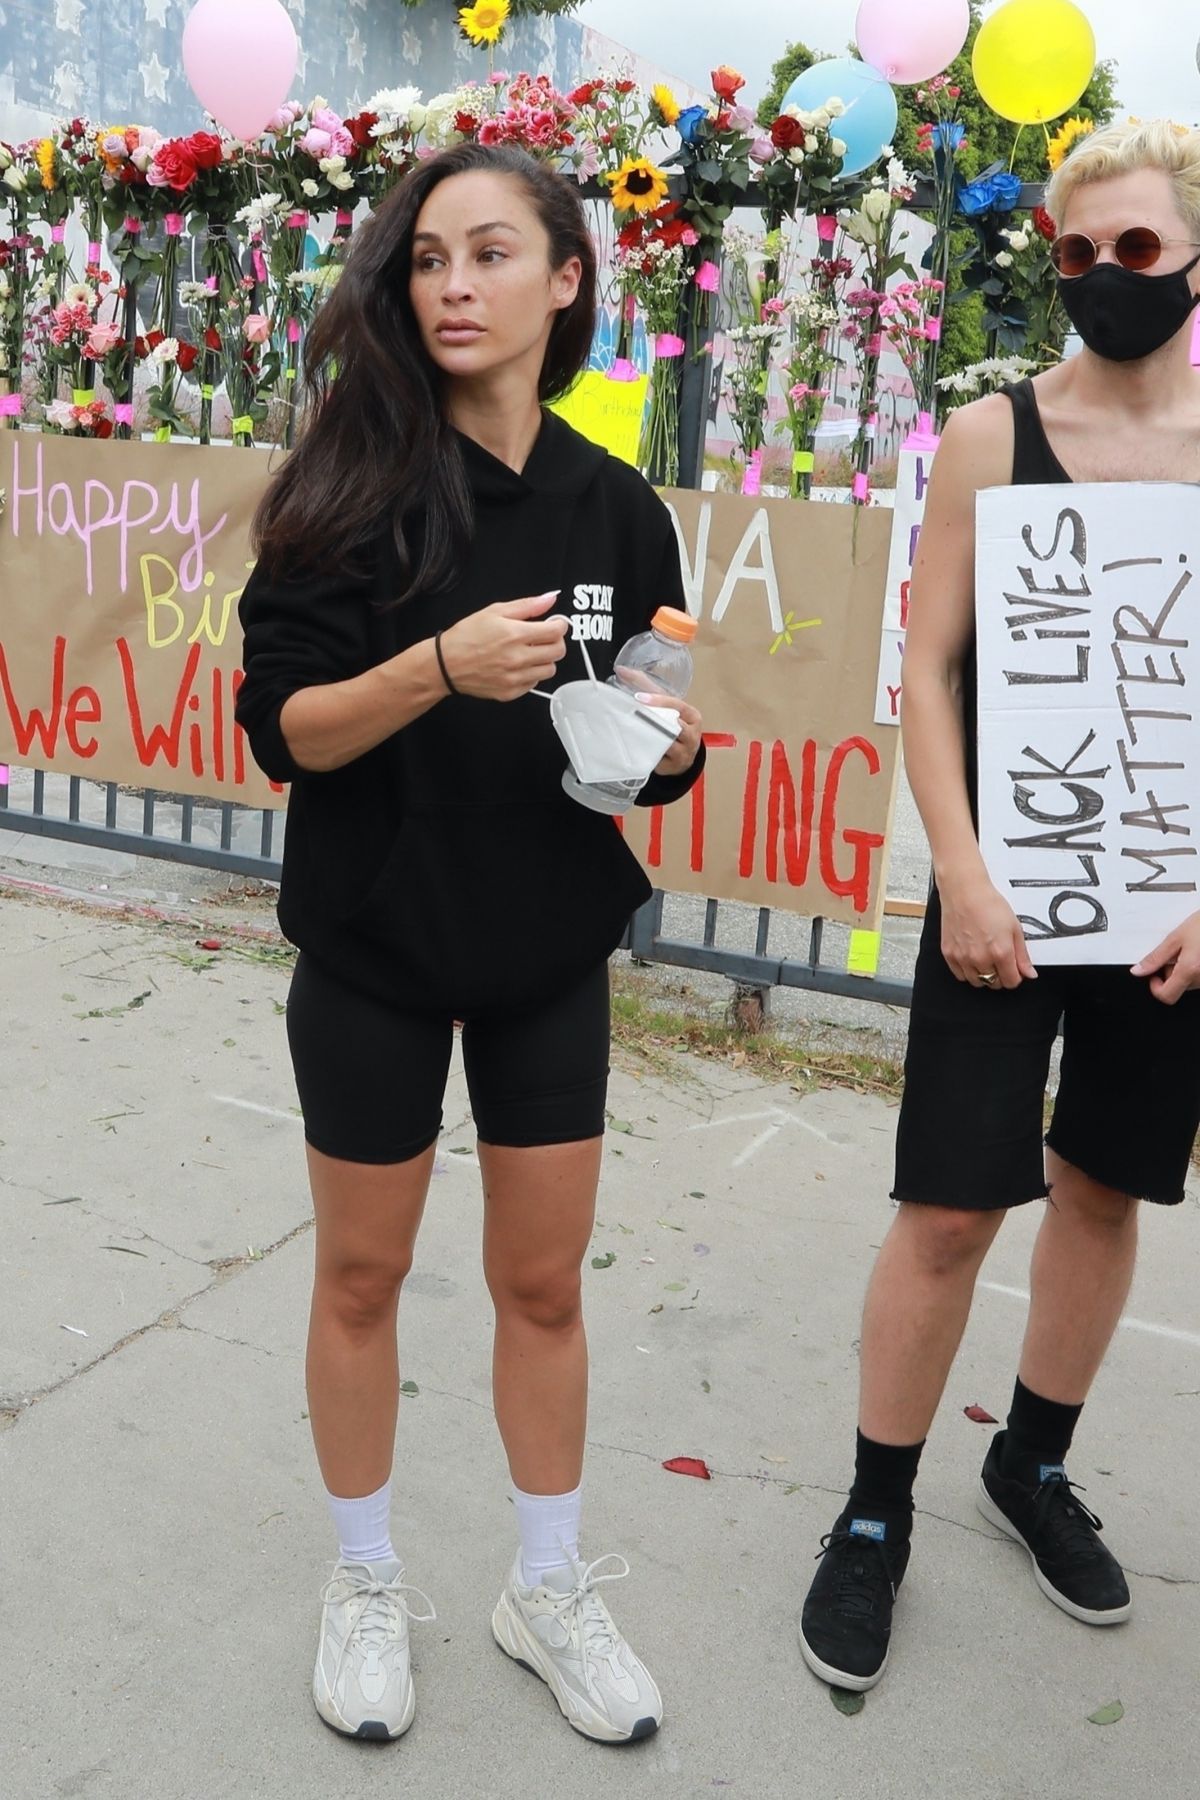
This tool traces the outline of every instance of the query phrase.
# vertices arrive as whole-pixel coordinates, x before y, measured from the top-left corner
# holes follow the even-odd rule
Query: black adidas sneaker
[[[893,1520],[862,1518],[847,1508],[822,1543],[820,1566],[804,1603],[799,1642],[806,1663],[817,1676],[833,1685],[862,1692],[874,1686],[883,1674],[888,1661],[894,1602],[908,1563],[910,1548],[908,1531]]]
[[[1131,1613],[1130,1592],[1122,1568],[1098,1536],[1103,1524],[1080,1500],[1062,1465],[1041,1465],[1036,1483],[1015,1481],[1001,1473],[1001,1448],[1005,1433],[994,1437],[981,1473],[978,1508],[986,1519],[1029,1551],[1037,1584],[1052,1602],[1074,1618],[1096,1626],[1123,1622]]]

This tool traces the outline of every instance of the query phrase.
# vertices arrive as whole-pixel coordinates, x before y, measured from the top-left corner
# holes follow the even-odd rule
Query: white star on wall
[[[55,25],[58,30],[73,34],[78,34],[83,11],[82,0],[57,0],[55,12]]]
[[[82,85],[79,72],[73,64],[67,63],[58,66],[55,72],[54,83],[54,93],[56,104],[69,114],[73,114],[78,106],[82,92]]]
[[[405,29],[402,34],[402,46],[405,62],[415,68],[420,63],[422,54],[422,41],[416,32],[410,29]]]
[[[306,0],[288,0],[287,11],[297,19],[303,21],[306,16]]]
[[[365,73],[364,63],[365,53],[365,42],[356,25],[347,43],[347,58],[348,66]]]
[[[306,79],[307,64],[309,59],[308,53],[298,44],[296,70],[296,82],[298,91],[303,90]]]
[[[165,27],[167,23],[167,16],[170,0],[143,0],[143,5],[146,22]]]
[[[138,67],[143,81],[145,98],[166,99],[166,82],[169,70],[160,63],[155,52],[149,59],[143,61]]]

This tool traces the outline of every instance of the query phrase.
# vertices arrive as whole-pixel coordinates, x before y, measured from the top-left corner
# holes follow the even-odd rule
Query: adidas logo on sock
[[[850,1522],[849,1534],[867,1538],[881,1543],[886,1540],[887,1531],[886,1524],[882,1521],[862,1519],[854,1519]]]

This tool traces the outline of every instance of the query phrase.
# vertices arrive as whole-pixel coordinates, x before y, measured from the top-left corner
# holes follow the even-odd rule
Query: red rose
[[[712,86],[715,96],[731,103],[737,94],[745,85],[745,79],[739,72],[728,65],[721,65],[712,75]]]
[[[93,435],[98,439],[107,439],[111,437],[114,429],[113,420],[106,418],[101,418],[96,421],[93,427]]]
[[[352,138],[356,146],[359,150],[370,148],[374,141],[371,135],[372,127],[379,122],[379,114],[369,111],[365,111],[356,117],[345,121],[345,128]]]
[[[197,131],[184,141],[184,145],[199,171],[218,167],[223,159],[222,143],[217,135],[203,131]]]
[[[718,114],[714,122],[716,130],[721,131],[725,131],[730,128],[731,120],[731,112],[727,109],[722,109]]]
[[[1057,228],[1054,220],[1043,206],[1038,206],[1032,212],[1032,221],[1039,234],[1047,241],[1053,242],[1057,235]]]
[[[769,130],[772,141],[778,149],[786,150],[803,145],[805,133],[800,122],[786,113],[776,119]]]
[[[192,156],[187,141],[174,140],[157,147],[154,156],[154,168],[164,179],[165,185],[177,192],[184,192],[197,177],[198,165]]]
[[[186,374],[194,368],[199,354],[197,347],[180,339],[177,354],[177,363],[181,372]]]
[[[146,336],[146,344],[148,349],[152,350],[158,347],[164,340],[164,334],[159,330],[152,330]]]
[[[222,347],[222,340],[219,332],[216,327],[211,326],[205,329],[204,338],[204,346],[211,351],[219,351]]]

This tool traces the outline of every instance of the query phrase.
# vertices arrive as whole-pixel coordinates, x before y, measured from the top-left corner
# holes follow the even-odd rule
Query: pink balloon
[[[914,85],[943,72],[965,46],[970,24],[969,0],[861,0],[856,25],[856,44],[865,61],[881,71],[891,84]]]
[[[205,109],[236,138],[252,139],[260,135],[289,92],[296,71],[298,43],[290,17],[278,0],[198,0],[185,22],[182,44],[184,66],[191,88]]]

